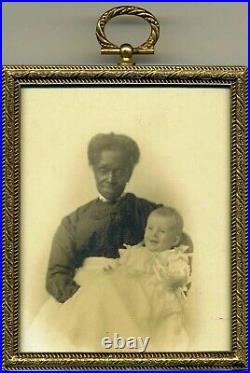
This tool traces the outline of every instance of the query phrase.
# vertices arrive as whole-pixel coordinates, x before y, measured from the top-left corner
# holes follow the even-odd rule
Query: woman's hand
[[[105,272],[109,272],[113,270],[119,266],[118,260],[115,261],[111,263],[107,263],[103,268],[104,273]]]

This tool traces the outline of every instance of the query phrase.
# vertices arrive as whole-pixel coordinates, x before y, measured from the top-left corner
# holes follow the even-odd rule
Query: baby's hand
[[[183,260],[175,260],[177,261],[171,263],[169,266],[168,274],[167,278],[169,285],[175,287],[179,287],[183,286],[187,284],[190,276],[190,268],[188,264]]]

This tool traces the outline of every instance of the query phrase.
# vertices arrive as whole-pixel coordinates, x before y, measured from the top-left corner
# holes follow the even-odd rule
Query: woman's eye
[[[100,167],[99,172],[103,173],[107,173],[107,169],[103,168],[101,168]]]
[[[122,176],[126,174],[126,170],[122,168],[121,169],[117,169],[115,172],[117,176]]]
[[[153,228],[148,226],[147,229],[149,230],[153,230],[151,229]]]

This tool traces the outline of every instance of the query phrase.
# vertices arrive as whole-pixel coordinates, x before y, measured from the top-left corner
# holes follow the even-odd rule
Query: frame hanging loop
[[[111,55],[113,54],[120,55],[120,59],[118,64],[127,66],[136,64],[132,61],[133,54],[154,54],[154,46],[159,38],[160,28],[159,24],[156,18],[151,13],[146,10],[142,8],[131,6],[119,6],[111,9],[107,11],[98,19],[96,29],[96,35],[97,39],[101,46],[101,54],[106,54]],[[150,34],[148,38],[144,43],[137,47],[133,47],[129,44],[126,43],[121,45],[120,47],[110,42],[107,38],[104,31],[105,26],[112,18],[122,15],[134,15],[142,18],[147,21],[150,25],[151,30]]]

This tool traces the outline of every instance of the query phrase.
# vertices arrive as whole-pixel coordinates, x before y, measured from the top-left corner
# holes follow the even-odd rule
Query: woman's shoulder
[[[153,202],[144,198],[138,197],[135,194],[131,193],[127,193],[125,196],[128,203],[132,203],[138,207],[149,207],[153,209],[158,207],[162,205],[161,204]]]
[[[63,217],[62,221],[62,225],[67,226],[75,226],[89,211],[90,210],[95,206],[97,199],[95,199],[85,204],[80,206],[74,210],[70,213]]]

